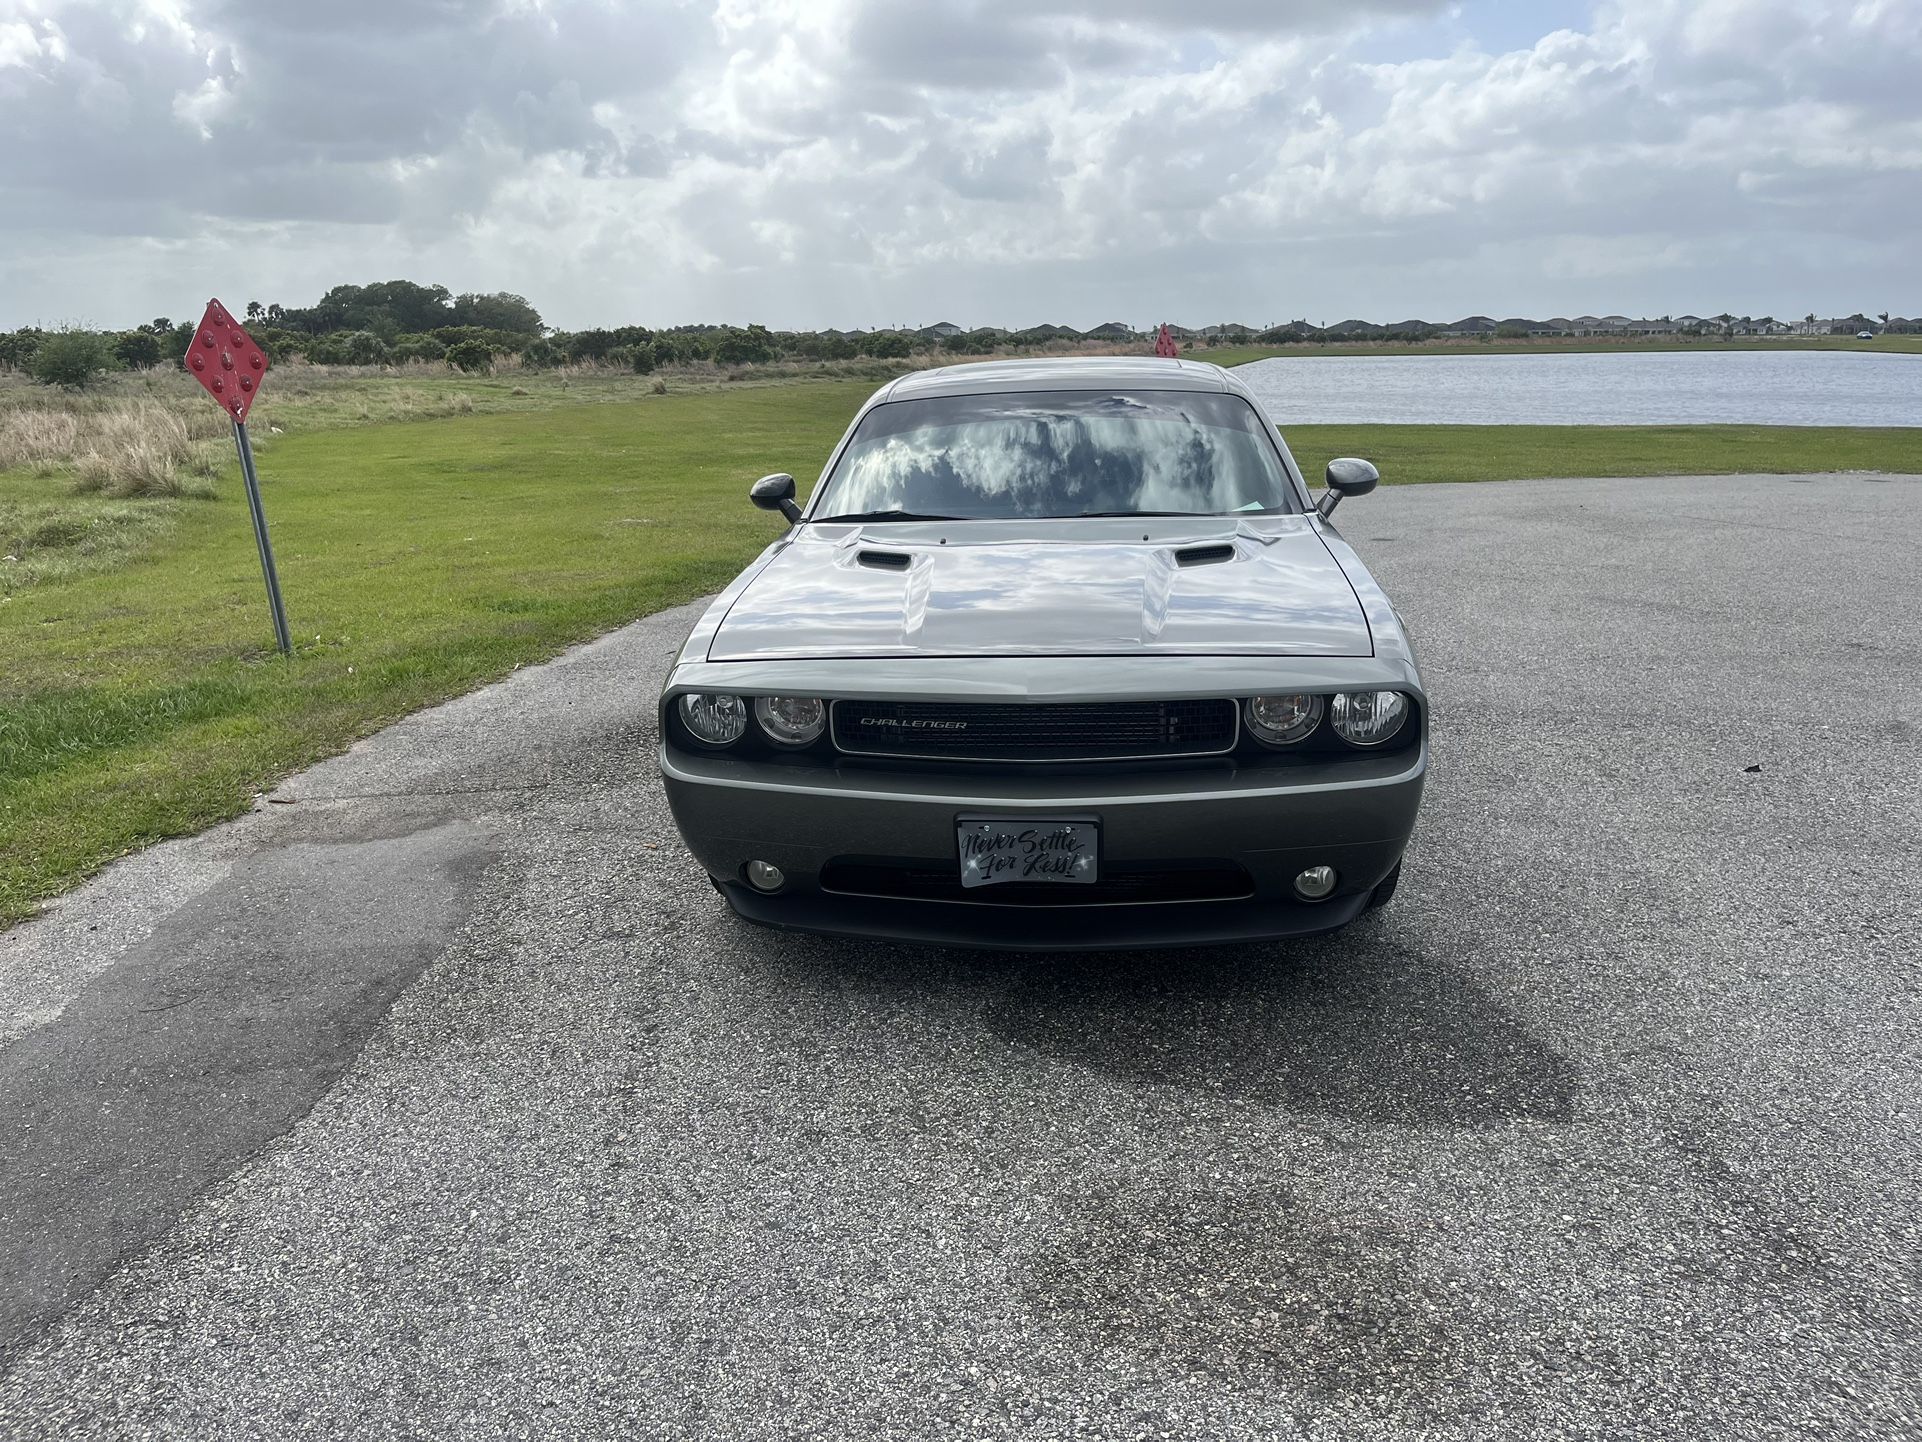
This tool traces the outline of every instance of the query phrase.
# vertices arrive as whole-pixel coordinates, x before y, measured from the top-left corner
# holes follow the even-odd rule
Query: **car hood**
[[[1349,580],[1306,516],[1241,519],[1167,518],[803,526],[769,557],[725,614],[707,653],[711,661],[844,656],[1097,655],[1178,653],[1298,656],[1371,656],[1371,633]]]

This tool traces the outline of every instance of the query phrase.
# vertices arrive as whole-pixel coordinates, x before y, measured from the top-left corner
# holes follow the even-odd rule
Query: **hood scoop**
[[[875,569],[895,571],[905,571],[910,567],[912,558],[907,553],[874,549],[863,549],[857,552],[856,559],[858,565]]]
[[[1230,562],[1237,556],[1233,544],[1217,543],[1176,550],[1174,555],[1177,566],[1185,568]]]

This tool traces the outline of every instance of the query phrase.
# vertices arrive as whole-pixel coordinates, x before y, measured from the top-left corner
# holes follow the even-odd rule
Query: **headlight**
[[[808,745],[820,737],[825,729],[827,714],[825,702],[817,698],[773,696],[755,698],[753,711],[760,726],[770,739],[779,745],[797,747]]]
[[[681,718],[688,731],[698,742],[713,746],[726,746],[738,741],[746,731],[747,711],[741,696],[723,693],[689,693],[681,696],[678,703]]]
[[[1307,693],[1252,697],[1244,703],[1245,724],[1257,740],[1272,746],[1288,745],[1306,738],[1321,723],[1325,702],[1321,696]]]
[[[1332,723],[1338,734],[1353,746],[1374,747],[1384,744],[1398,734],[1407,719],[1409,708],[1408,698],[1398,691],[1374,691],[1368,692],[1339,693],[1332,700]]]

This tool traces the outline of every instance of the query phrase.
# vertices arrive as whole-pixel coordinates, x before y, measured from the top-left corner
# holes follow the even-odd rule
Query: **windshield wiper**
[[[961,520],[966,518],[944,515],[919,513],[898,509],[886,509],[872,511],[813,518],[815,524],[868,522],[875,521],[904,522],[936,522]]]

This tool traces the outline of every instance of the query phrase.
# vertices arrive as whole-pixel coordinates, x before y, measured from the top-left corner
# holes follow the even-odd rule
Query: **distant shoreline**
[[[1299,342],[1282,345],[1187,346],[1181,351],[1182,357],[1230,367],[1262,359],[1325,356],[1464,356],[1672,352],[1809,350],[1922,355],[1922,335],[1886,335],[1869,342],[1852,337],[1746,337],[1730,339],[1524,339],[1480,341],[1468,338],[1411,342]]]

